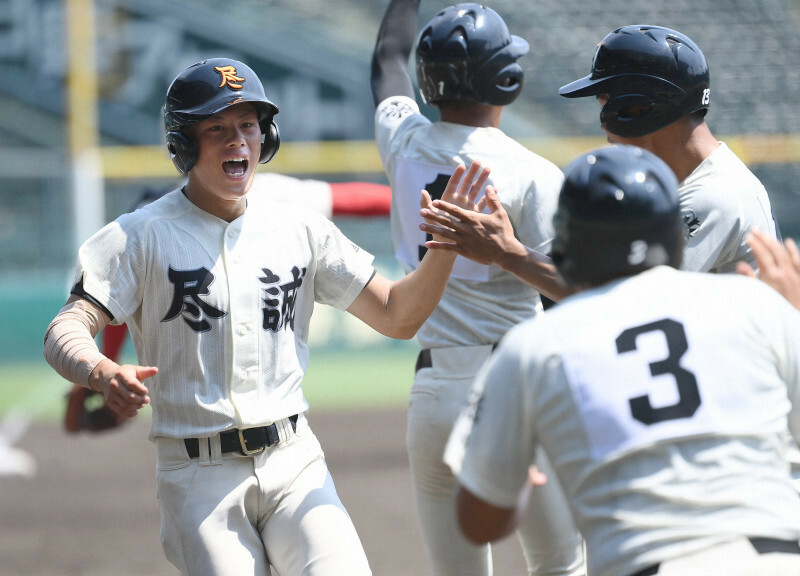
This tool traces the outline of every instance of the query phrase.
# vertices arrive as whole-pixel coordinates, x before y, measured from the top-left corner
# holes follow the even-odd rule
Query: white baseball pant
[[[281,442],[253,456],[244,456],[235,452],[220,454],[218,436],[210,440],[210,452],[218,458],[208,457],[209,450],[204,447],[200,459],[189,459],[183,440],[157,437],[157,487],[162,519],[161,536],[162,546],[167,557],[184,574],[192,576],[270,576],[270,566],[281,576],[328,576],[332,574],[371,575],[362,545],[353,525],[337,494],[320,445],[302,414],[297,421],[296,434],[288,424],[279,428]]]
[[[431,366],[417,371],[410,394],[408,418],[407,443],[417,513],[433,576],[489,576],[493,573],[490,546],[475,546],[463,536],[457,522],[455,498],[458,482],[443,460],[443,453],[457,416],[465,404],[475,374],[491,353],[493,346],[473,346],[469,347],[431,349]],[[531,493],[527,516],[517,531],[531,576],[585,576],[583,541],[575,526],[564,494],[541,450],[536,464],[548,477],[548,482]]]

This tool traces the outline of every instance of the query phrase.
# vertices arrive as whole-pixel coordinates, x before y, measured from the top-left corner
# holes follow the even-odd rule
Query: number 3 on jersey
[[[699,379],[690,367],[700,351],[690,351],[685,325],[672,319],[661,319],[649,323],[617,329],[610,333],[611,340],[605,340],[594,331],[587,331],[563,358],[563,367],[575,401],[574,406],[582,420],[593,458],[602,459],[613,453],[624,451],[670,439],[710,432],[717,426],[716,410],[702,409]],[[719,394],[722,383],[710,383]]]
[[[669,355],[664,359],[649,364],[651,376],[669,374],[674,377],[678,392],[679,400],[673,405],[656,408],[652,406],[650,398],[646,395],[630,398],[629,403],[632,416],[637,420],[648,425],[669,420],[692,417],[701,404],[700,394],[695,376],[680,365],[680,359],[688,349],[687,338],[682,324],[670,319],[664,319],[623,331],[615,341],[618,354],[625,354],[636,350],[636,340],[639,335],[650,332],[662,332],[665,338]]]

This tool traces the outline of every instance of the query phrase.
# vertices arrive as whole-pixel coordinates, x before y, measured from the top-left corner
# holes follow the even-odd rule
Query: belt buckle
[[[244,455],[252,455],[257,454],[265,450],[265,446],[261,446],[261,447],[254,450],[248,450],[246,446],[246,442],[243,436],[243,430],[237,429],[240,446],[241,450]]]

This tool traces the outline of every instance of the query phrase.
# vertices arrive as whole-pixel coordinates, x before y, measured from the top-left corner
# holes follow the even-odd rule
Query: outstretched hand
[[[426,248],[452,251],[481,264],[493,264],[498,265],[511,254],[524,254],[526,250],[516,237],[507,213],[499,199],[497,189],[487,185],[485,194],[473,209],[465,209],[447,201],[445,197],[433,202],[433,210],[424,210],[420,212],[426,221],[420,225],[420,229],[434,235],[434,240],[426,242]],[[482,212],[488,208],[488,213]]]
[[[442,233],[453,232],[451,227],[459,222],[457,216],[444,212],[439,212],[438,207],[441,201],[455,209],[470,213],[476,209],[476,200],[480,193],[486,185],[490,172],[488,167],[484,168],[479,161],[474,161],[468,169],[462,164],[458,165],[449,179],[441,200],[433,201],[426,189],[422,191],[420,206],[420,215],[424,218],[438,217],[435,221],[440,223],[432,233],[435,241],[443,239]]]
[[[737,264],[737,273],[754,278],[759,278],[780,293],[796,308],[800,311],[800,253],[796,244],[791,238],[787,239],[784,245],[777,239],[759,230],[752,229],[748,234],[747,241],[753,251],[758,269],[758,273],[747,263],[741,262]]]

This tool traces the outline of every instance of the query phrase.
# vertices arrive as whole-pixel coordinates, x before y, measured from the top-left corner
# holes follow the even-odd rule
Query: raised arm
[[[375,275],[347,310],[383,335],[398,339],[411,339],[434,310],[442,296],[454,264],[456,253],[446,251],[430,251],[424,256],[418,268],[399,280],[392,281],[379,274]],[[468,170],[462,165],[457,166],[448,182],[443,197],[456,204],[470,210],[474,208],[475,200],[485,185],[489,175],[489,168],[482,168],[479,162],[474,162]],[[424,209],[433,207],[428,191],[422,191],[420,205]]]
[[[392,0],[387,8],[380,26],[371,64],[371,85],[375,107],[390,96],[402,96],[415,97],[413,84],[408,72],[409,59],[414,46],[417,25],[419,0]]]
[[[548,256],[524,245],[515,236],[513,227],[494,187],[488,186],[484,197],[474,210],[468,210],[441,200],[433,201],[433,210],[424,210],[420,213],[427,221],[419,226],[421,230],[433,234],[440,239],[427,242],[425,246],[434,251],[451,251],[482,264],[495,265],[517,277],[547,298],[557,302],[571,293],[557,281],[555,268]],[[480,212],[484,207],[488,207],[489,213]]]

